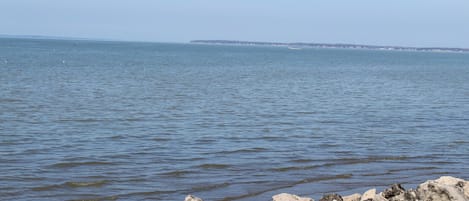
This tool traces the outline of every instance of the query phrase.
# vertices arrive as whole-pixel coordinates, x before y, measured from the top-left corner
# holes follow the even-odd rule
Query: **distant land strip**
[[[225,40],[193,40],[189,43],[204,44],[208,44],[231,45],[240,45],[263,46],[275,46],[288,47],[293,49],[310,48],[330,48],[353,49],[358,49],[381,50],[388,50],[411,51],[417,51],[440,52],[469,52],[469,48],[458,48],[436,47],[415,47],[393,46],[365,45],[355,44],[341,44],[319,43],[305,43],[301,42],[293,43],[271,42],[259,42],[247,41]]]

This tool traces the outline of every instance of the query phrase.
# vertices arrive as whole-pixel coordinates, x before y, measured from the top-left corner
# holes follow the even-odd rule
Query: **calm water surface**
[[[0,199],[13,200],[183,200],[185,195],[191,193],[209,200],[268,201],[273,194],[288,192],[318,198],[324,193],[333,192],[348,193],[403,182],[407,188],[444,174],[469,179],[469,54],[319,49],[290,50],[286,48],[213,46],[176,44],[0,39]]]

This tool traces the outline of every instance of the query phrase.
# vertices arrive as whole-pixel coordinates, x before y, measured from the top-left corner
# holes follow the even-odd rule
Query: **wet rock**
[[[184,201],[204,201],[200,198],[196,197],[192,195],[187,195]]]
[[[417,194],[420,199],[425,201],[429,200],[430,201],[436,200],[441,201],[469,201],[469,198],[465,195],[464,188],[466,181],[452,177],[442,177],[436,180],[430,180],[424,183],[419,185],[417,189]]]
[[[340,195],[336,194],[326,194],[328,195],[324,195],[319,201],[343,201],[343,199]]]
[[[275,195],[272,197],[273,201],[315,201],[311,198],[303,197],[300,197],[296,195],[284,193],[276,195]]]
[[[361,194],[357,193],[347,196],[345,196],[343,197],[343,201],[360,201],[361,197]]]
[[[384,190],[383,195],[383,197],[391,201],[395,200],[399,200],[398,199],[394,199],[392,198],[399,197],[403,197],[405,192],[405,189],[399,184],[393,184],[392,186]]]
[[[362,195],[362,196],[360,200],[361,201],[373,201],[373,200],[375,197],[376,193],[376,189],[371,189],[367,191]]]

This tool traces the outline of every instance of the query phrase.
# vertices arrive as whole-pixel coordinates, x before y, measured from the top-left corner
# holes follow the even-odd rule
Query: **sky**
[[[0,0],[0,34],[15,35],[34,35],[139,41],[170,42],[185,42],[198,39],[215,39],[284,42],[350,43],[357,44],[414,46],[425,47],[462,47],[469,48],[469,0],[111,0]]]

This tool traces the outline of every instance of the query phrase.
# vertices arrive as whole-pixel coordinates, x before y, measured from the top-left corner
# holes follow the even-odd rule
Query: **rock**
[[[367,191],[362,195],[362,196],[360,200],[361,201],[373,201],[373,200],[375,197],[376,193],[376,189],[371,189]]]
[[[410,189],[406,190],[399,184],[394,184],[382,192],[377,194],[376,189],[371,189],[367,191],[362,195],[358,194],[358,193],[342,197],[337,194],[328,194],[323,196],[319,201],[469,201],[469,181],[447,176],[443,176],[438,179],[426,181],[425,183],[420,184],[416,190]],[[272,197],[274,201],[315,201],[311,198],[301,197],[290,194],[282,193]],[[202,199],[188,195],[185,201],[202,201]]]
[[[405,189],[399,184],[394,184],[389,188],[385,189],[383,193],[383,197],[391,201],[396,200],[400,200],[398,199],[393,199],[396,197],[402,198],[404,197]]]
[[[361,195],[362,194],[356,193],[348,196],[344,196],[343,198],[343,201],[360,201]]]
[[[445,176],[447,177],[442,177],[436,180],[430,180],[424,183],[419,185],[417,189],[417,194],[420,199],[424,201],[430,200],[447,201],[469,201],[469,197],[467,196],[467,192],[464,191],[464,186],[467,184],[465,180]]]
[[[340,195],[336,194],[326,194],[328,195],[324,195],[319,201],[343,201],[343,199]]]
[[[315,201],[311,198],[303,197],[298,197],[300,196],[284,193],[276,195],[275,195],[272,197],[273,201]]]
[[[410,189],[406,191],[405,190],[404,197],[403,199],[395,199],[392,201],[400,201],[404,200],[407,201],[419,201],[419,198],[416,190]]]
[[[463,195],[464,193],[466,199],[469,199],[469,182],[462,179],[457,178],[448,176],[443,176],[436,180],[435,180],[436,182],[441,183],[452,186],[454,186],[460,190],[461,191],[463,191]]]
[[[191,195],[187,195],[184,201],[204,201],[202,199]]]
[[[449,176],[443,176],[438,179],[436,180],[433,180],[438,183],[447,184],[445,185],[455,186],[460,182],[466,182],[462,179],[461,179]]]
[[[383,195],[382,193],[378,193],[380,194],[375,194],[375,197],[371,200],[376,201],[388,201]]]
[[[467,181],[462,182],[458,183],[458,187],[459,185],[462,189],[466,198],[469,199],[469,182]]]
[[[393,184],[392,186],[384,190],[383,195],[383,197],[387,199],[389,201],[417,201],[418,199],[418,197],[416,191],[411,189],[408,191],[407,191],[399,184]]]

